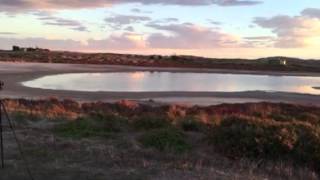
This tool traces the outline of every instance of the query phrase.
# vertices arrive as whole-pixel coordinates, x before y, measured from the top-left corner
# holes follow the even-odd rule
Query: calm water
[[[313,89],[313,87],[320,87],[320,77],[278,76],[256,75],[232,74],[197,73],[180,73],[158,72],[130,72],[128,73],[119,72],[115,73],[86,73],[64,74],[47,76],[27,82],[23,82],[23,85],[34,88],[61,90],[86,91],[90,92],[105,91],[130,92],[163,91],[204,91],[209,92],[220,91],[224,92],[247,91],[259,90],[264,91],[279,91],[305,93],[316,94],[320,94],[320,90]]]

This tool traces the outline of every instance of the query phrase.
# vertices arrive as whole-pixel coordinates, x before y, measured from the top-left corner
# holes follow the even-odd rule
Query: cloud
[[[133,8],[132,10],[131,8],[131,12],[138,13],[142,13],[142,10],[141,10],[137,8]]]
[[[260,4],[263,2],[261,1],[256,1],[240,0],[218,0],[214,1],[215,3],[216,4],[222,6],[247,6]]]
[[[131,12],[135,13],[144,14],[150,14],[153,12],[151,11],[145,11],[138,8],[135,8],[131,9]]]
[[[272,40],[275,38],[272,36],[251,36],[249,37],[244,37],[244,39],[249,40]]]
[[[316,39],[320,38],[320,18],[315,18],[316,14],[317,16],[316,11],[308,9],[310,10],[305,10],[298,16],[288,16],[282,15],[276,16],[269,18],[265,18],[261,17],[255,18],[254,23],[263,28],[270,29],[277,37],[274,43],[274,47],[285,48],[297,48],[304,47],[318,43]]]
[[[0,35],[17,35],[17,33],[11,32],[0,32]]]
[[[37,46],[57,50],[83,51],[84,50],[96,51],[142,49],[178,49],[182,50],[185,49],[190,50],[219,48],[240,47],[241,45],[239,38],[210,28],[204,27],[189,23],[158,24],[154,23],[150,23],[146,26],[155,29],[156,33],[152,33],[144,35],[127,31],[124,33],[113,34],[104,39],[88,39],[85,43],[74,40],[66,40],[60,39],[54,40],[43,38],[24,38],[24,39],[4,37],[0,37],[0,49],[4,48],[8,49],[11,45],[28,46]]]
[[[221,22],[210,19],[207,19],[207,20],[210,24],[218,26],[218,25],[222,25],[222,23]]]
[[[315,18],[319,18],[320,20],[320,9],[312,8],[308,8],[304,10],[301,12],[302,15]]]
[[[45,25],[49,25],[66,27],[73,30],[78,31],[84,32],[88,32],[88,30],[86,26],[85,26],[79,21],[67,19],[53,16],[53,15],[47,12],[35,12],[34,15],[38,16],[38,19],[44,22]]]
[[[10,38],[0,37],[0,49],[7,49],[12,48],[9,46],[16,45],[17,45],[25,47],[36,47],[36,46],[44,48],[48,48],[58,50],[75,50],[80,48],[81,47],[81,43],[80,41],[68,40],[51,40],[43,38],[22,38],[24,39],[16,38]]]
[[[153,33],[148,37],[147,41],[150,47],[154,48],[189,49],[215,48],[222,47],[229,47],[234,46],[238,44],[238,39],[231,35],[217,31],[213,30],[209,28],[199,26],[189,23],[185,23],[181,24],[169,24],[169,25],[151,24],[147,25],[157,30],[163,31],[170,34],[168,35],[161,33]]]
[[[254,0],[89,0],[46,0],[0,0],[0,11],[9,12],[16,12],[29,10],[50,9],[68,9],[91,8],[98,8],[105,7],[117,4],[132,3],[138,3],[146,5],[154,4],[171,5],[192,6],[211,5],[213,4],[221,6],[249,6],[256,5],[262,3],[262,1]]]
[[[264,48],[268,47],[272,47],[276,38],[272,36],[250,36],[248,37],[243,37],[242,43],[242,47],[253,48],[261,47]]]
[[[92,39],[88,40],[88,44],[86,48],[86,49],[97,50],[118,50],[129,49],[144,48],[145,46],[144,42],[141,35],[133,33],[124,33],[120,35],[112,35],[106,39],[100,40],[94,40]]]
[[[110,17],[105,18],[105,22],[107,22],[107,25],[113,28],[114,29],[121,29],[123,26],[128,25],[135,23],[138,23],[146,21],[150,21],[152,19],[149,17],[145,16],[127,15],[113,15]]]
[[[150,22],[149,21],[149,25],[156,24],[165,24],[174,23],[178,23],[179,21],[179,19],[177,18],[172,18],[168,17],[170,18],[163,18],[154,20]]]
[[[126,50],[131,49],[140,48],[144,47],[144,42],[139,34],[127,33],[118,35],[112,35],[104,39],[97,40],[93,39],[89,39],[86,44],[79,41],[68,39],[57,39],[35,38],[16,38],[0,37],[0,49],[10,49],[12,45],[16,45],[24,47],[37,47],[46,48],[54,50],[82,51],[94,50],[95,51],[118,50]]]
[[[135,31],[134,27],[130,26],[126,27],[124,30],[131,32],[134,32]]]
[[[165,18],[164,21],[167,22],[178,22],[180,20],[177,18]]]

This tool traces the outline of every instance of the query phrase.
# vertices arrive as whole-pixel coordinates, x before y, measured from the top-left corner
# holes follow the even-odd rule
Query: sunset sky
[[[10,49],[12,45],[29,46],[36,46],[58,50],[64,50],[90,52],[106,52],[152,54],[180,54],[229,58],[233,57],[248,58],[271,56],[290,56],[306,58],[320,58],[320,0],[315,0],[0,0],[0,49]]]

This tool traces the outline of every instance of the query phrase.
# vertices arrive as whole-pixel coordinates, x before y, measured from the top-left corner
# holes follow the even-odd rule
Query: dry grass
[[[297,124],[312,124],[314,129],[318,127],[320,109],[316,107],[308,107],[284,104],[272,104],[266,103],[234,105],[223,105],[207,107],[155,106],[154,107],[124,102],[115,104],[101,103],[95,103],[79,104],[69,100],[68,103],[52,99],[40,101],[15,100],[5,101],[13,115],[15,110],[19,111],[15,118],[19,124],[17,132],[25,150],[31,169],[36,179],[80,179],[92,179],[96,180],[105,179],[208,179],[318,179],[318,173],[305,163],[301,163],[292,156],[271,158],[277,152],[281,152],[285,156],[287,151],[291,146],[293,136],[284,135],[280,142],[273,134],[284,131],[280,127]],[[7,168],[1,171],[1,180],[25,179],[24,170],[11,133],[5,133],[5,142]],[[87,118],[80,128],[76,128],[77,132],[88,131],[93,132],[112,133],[111,137],[106,138],[99,133],[93,136],[79,136],[75,140],[55,132],[54,128],[72,124],[71,129],[80,125],[74,119]],[[188,144],[188,150],[180,153],[170,150],[161,151],[161,147],[168,147],[168,141],[173,149],[177,145]],[[218,143],[208,144],[207,135],[211,135],[212,130],[216,130],[217,135],[213,139],[219,137],[222,142],[228,142],[229,144]],[[266,139],[255,145],[263,145],[254,148],[262,148],[261,154],[259,149],[250,148],[255,136]],[[147,136],[152,139],[148,145],[141,141],[141,136]],[[177,133],[163,133],[166,128],[176,128]],[[166,121],[161,123],[159,119],[148,121],[151,117],[165,117]],[[239,122],[225,117],[245,117]],[[277,147],[271,155],[267,153],[271,147]],[[138,117],[144,117],[142,123],[137,126]],[[277,144],[265,144],[261,142],[273,141]],[[298,132],[303,132],[300,127],[294,126]],[[254,152],[259,154],[247,155],[245,152]],[[303,136],[305,143],[309,140],[308,136]],[[239,145],[239,140],[247,140]],[[160,138],[160,143],[154,143]],[[231,139],[225,135],[232,135]],[[310,148],[317,147],[310,144]],[[224,146],[231,149],[223,149]],[[223,152],[218,150],[222,147]],[[126,124],[122,122],[128,120]]]

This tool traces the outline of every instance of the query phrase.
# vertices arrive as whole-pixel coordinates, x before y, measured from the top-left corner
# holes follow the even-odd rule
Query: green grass
[[[11,119],[20,124],[24,124],[24,125],[28,124],[28,121],[40,121],[42,118],[39,116],[30,114],[30,113],[23,112],[19,111],[15,111],[15,112],[10,113],[10,115],[9,115]]]
[[[197,132],[201,131],[205,128],[204,124],[203,124],[195,119],[191,117],[187,117],[189,118],[185,118],[181,120],[179,124],[181,128],[185,131],[190,131]]]
[[[157,129],[150,131],[146,132],[141,136],[139,140],[145,148],[154,148],[160,151],[173,152],[179,153],[180,152],[184,152],[190,149],[190,145],[186,142],[184,133],[179,130],[180,129],[172,128],[165,128],[161,129]]]
[[[77,138],[90,137],[109,137],[112,133],[119,132],[126,122],[126,120],[117,116],[111,115],[93,114],[95,115],[92,115],[76,119],[76,120],[65,123],[59,125],[54,128],[54,132],[59,135],[65,137]]]
[[[167,118],[163,117],[144,116],[143,116],[142,117],[136,118],[133,122],[133,127],[138,130],[149,130],[163,128],[170,127],[171,125],[171,124]]]

